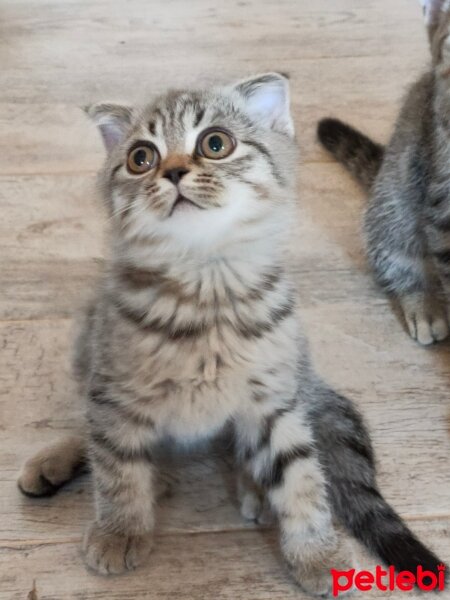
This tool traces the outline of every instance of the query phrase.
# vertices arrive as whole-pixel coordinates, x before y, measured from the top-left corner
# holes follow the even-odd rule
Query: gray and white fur
[[[431,67],[409,90],[397,121],[394,132],[385,149],[351,127],[335,119],[324,119],[319,124],[318,135],[321,142],[338,160],[344,164],[369,193],[369,203],[365,216],[364,229],[368,260],[378,283],[400,305],[410,335],[424,346],[445,339],[449,333],[450,253],[450,55],[449,15],[438,7],[442,2],[427,2],[429,13],[428,27],[433,60]]]
[[[110,251],[105,272],[78,339],[76,369],[87,404],[87,432],[45,449],[25,465],[18,484],[24,493],[37,496],[55,492],[87,460],[92,471],[97,513],[86,534],[83,547],[87,565],[99,573],[119,573],[145,562],[153,542],[156,471],[155,450],[163,440],[186,448],[215,437],[229,425],[233,428],[243,514],[257,520],[265,497],[278,519],[282,552],[296,581],[310,594],[331,594],[330,568],[349,569],[353,564],[350,539],[335,527],[340,524],[388,563],[400,569],[413,569],[419,564],[434,570],[439,560],[418,541],[383,498],[376,485],[373,453],[366,429],[351,402],[328,388],[313,372],[296,314],[297,298],[286,255],[286,242],[296,200],[296,147],[289,107],[288,82],[282,75],[270,73],[223,88],[198,91],[171,92],[139,110],[110,104],[95,105],[87,110],[101,130],[109,154],[100,176],[105,202],[111,217]]]

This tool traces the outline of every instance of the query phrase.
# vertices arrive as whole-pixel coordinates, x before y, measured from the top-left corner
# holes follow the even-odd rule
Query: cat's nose
[[[181,178],[189,172],[189,170],[183,167],[178,167],[176,168],[168,169],[163,173],[163,177],[168,179],[175,185],[177,185]]]

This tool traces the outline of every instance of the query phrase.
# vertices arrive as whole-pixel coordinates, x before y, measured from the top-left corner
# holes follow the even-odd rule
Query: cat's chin
[[[194,202],[181,194],[178,195],[174,203],[170,212],[169,217],[173,216],[174,214],[202,210],[202,208]]]

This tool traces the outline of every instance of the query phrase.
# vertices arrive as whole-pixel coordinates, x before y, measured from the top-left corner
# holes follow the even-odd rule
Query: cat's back
[[[386,149],[386,161],[389,161],[391,157],[396,159],[403,154],[419,153],[424,144],[427,145],[430,135],[430,128],[432,125],[432,118],[433,86],[434,76],[432,72],[427,72],[411,86],[406,95],[390,141]]]
[[[406,136],[410,135],[413,139],[418,139],[425,133],[424,129],[430,125],[430,118],[432,114],[434,75],[433,71],[427,71],[410,87],[406,94],[399,116],[392,141],[396,143],[398,137]]]
[[[403,198],[409,205],[413,204],[420,205],[424,198],[426,175],[429,167],[428,162],[431,154],[433,135],[432,113],[433,109],[433,92],[434,74],[430,71],[421,76],[411,87],[407,93],[392,135],[386,149],[384,159],[374,186],[374,197],[392,197]]]

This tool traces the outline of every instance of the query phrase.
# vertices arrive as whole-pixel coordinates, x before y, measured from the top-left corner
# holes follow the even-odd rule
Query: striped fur
[[[334,119],[326,119],[320,122],[318,132],[320,141],[343,164],[370,193],[364,228],[368,259],[378,283],[400,304],[410,335],[420,343],[426,345],[445,339],[449,335],[448,302],[450,287],[450,178],[448,167],[450,161],[450,77],[450,53],[449,14],[441,13],[439,22],[430,29],[433,67],[412,86],[402,108],[392,137],[384,152],[382,147],[350,127]]]
[[[311,411],[313,432],[319,448],[321,460],[326,474],[330,499],[336,519],[343,524],[361,542],[388,565],[395,565],[398,570],[408,570],[414,573],[419,565],[436,573],[437,557],[422,545],[380,493],[376,481],[375,462],[370,440],[362,419],[348,399],[339,395],[324,386],[320,386],[315,395],[315,403]],[[352,499],[349,509],[349,495]],[[333,425],[339,423],[338,427]]]
[[[384,150],[382,146],[374,142],[358,131],[336,119],[327,118],[320,121],[318,128],[318,135],[319,139],[325,148],[336,157],[336,159],[347,167],[350,172],[366,190],[370,190],[381,166],[383,160]]]
[[[85,537],[84,548],[87,565],[100,573],[113,573],[136,567],[151,551],[157,476],[155,449],[166,438],[185,447],[213,438],[230,424],[234,429],[237,461],[241,472],[239,491],[244,516],[260,519],[265,498],[278,517],[282,550],[296,580],[306,591],[321,595],[331,594],[330,568],[352,568],[352,548],[348,537],[334,527],[334,515],[357,536],[350,516],[356,512],[353,483],[346,478],[349,472],[374,486],[370,442],[351,404],[342,419],[339,400],[320,383],[312,370],[296,314],[296,295],[287,264],[286,244],[295,198],[295,146],[287,102],[287,84],[282,76],[271,74],[219,91],[172,93],[139,112],[124,108],[95,108],[90,111],[103,128],[114,128],[106,133],[109,155],[102,174],[103,189],[112,220],[110,255],[105,275],[79,334],[75,363],[82,390],[87,399],[87,442],[72,454],[74,467],[86,453],[95,479],[96,518]],[[48,469],[63,459],[64,443],[47,450],[26,465],[19,483],[24,492],[49,491],[38,484],[43,474],[55,489],[74,473],[67,465],[52,479]],[[203,129],[214,126],[227,127],[237,138],[235,153],[223,161],[205,161],[195,151],[195,139]],[[138,138],[153,141],[161,155],[161,171],[134,178],[123,169],[127,150]],[[183,178],[174,185],[165,178],[163,163],[176,164],[184,147]],[[366,494],[359,509],[362,519],[380,504],[382,496]],[[173,212],[178,190],[202,206]],[[417,540],[411,548],[411,561],[432,556]],[[395,514],[391,511],[399,539],[414,539]],[[366,523],[365,544],[379,551],[373,540],[380,534]],[[394,566],[408,558],[395,553],[395,546],[387,534],[386,541]],[[323,424],[328,418],[329,435],[324,435]],[[386,517],[385,530],[389,534],[390,520]],[[120,118],[120,126],[107,120]],[[269,94],[262,103],[258,94]]]

